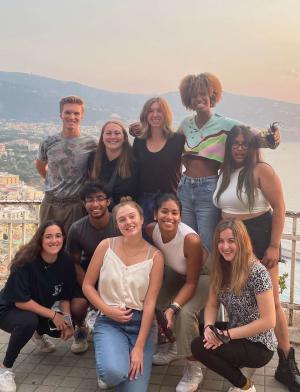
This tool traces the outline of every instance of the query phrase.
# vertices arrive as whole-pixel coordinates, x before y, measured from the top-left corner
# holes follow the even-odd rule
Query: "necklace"
[[[130,254],[125,250],[124,241],[122,238],[122,250],[124,254],[128,257],[134,257],[138,255],[145,247],[145,244],[143,244],[143,245],[138,251],[133,254]]]

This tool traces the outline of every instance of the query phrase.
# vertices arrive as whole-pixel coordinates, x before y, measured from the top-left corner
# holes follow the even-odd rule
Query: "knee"
[[[204,351],[206,350],[207,351],[204,347],[203,336],[199,336],[192,341],[191,346],[191,350],[192,354],[197,360],[201,361],[203,357],[204,356],[208,353]]]
[[[87,314],[88,304],[86,300],[79,300],[73,299],[71,302],[71,307],[70,307],[72,318],[73,318],[75,322],[81,322],[85,319]]]
[[[35,313],[27,311],[24,311],[20,320],[18,324],[17,322],[16,328],[21,329],[23,334],[25,335],[29,335],[34,333],[34,332],[37,328],[39,323],[39,319],[37,315]]]
[[[103,363],[100,369],[98,369],[98,375],[100,376],[101,380],[105,382],[107,385],[112,386],[116,386],[128,379],[128,371],[129,369],[126,371],[120,367],[117,363],[111,363],[107,364]]]

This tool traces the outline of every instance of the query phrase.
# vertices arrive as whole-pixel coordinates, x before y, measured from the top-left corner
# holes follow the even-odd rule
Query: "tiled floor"
[[[95,372],[94,354],[92,344],[88,351],[82,355],[75,355],[70,352],[70,342],[65,343],[56,339],[57,347],[56,352],[49,354],[45,354],[41,353],[37,350],[32,342],[28,343],[21,352],[14,367],[18,392],[83,392],[98,391]],[[153,368],[149,392],[174,392],[176,384],[180,380],[184,365],[184,360],[174,361],[170,366],[154,366]],[[253,378],[257,392],[274,392],[287,391],[287,389],[275,380],[273,376],[277,362],[277,356],[265,367],[257,370]],[[227,391],[229,386],[228,382],[218,375],[208,370],[204,370],[204,379],[199,389],[201,392]],[[8,335],[1,331],[0,334],[0,360],[2,360],[7,346],[8,339]],[[300,360],[300,348],[296,350],[296,355]]]

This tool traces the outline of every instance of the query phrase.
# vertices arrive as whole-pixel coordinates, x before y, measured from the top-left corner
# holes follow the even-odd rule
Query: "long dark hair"
[[[19,249],[13,259],[11,263],[11,270],[14,270],[16,268],[32,262],[41,254],[42,250],[42,244],[43,236],[47,228],[54,225],[58,226],[61,230],[64,240],[65,244],[65,232],[63,227],[61,223],[57,221],[53,220],[49,220],[39,226],[37,230],[30,241]],[[64,243],[61,250],[59,253],[64,249]]]
[[[236,194],[240,201],[243,202],[242,197],[242,192],[244,187],[247,197],[247,205],[250,211],[253,209],[256,192],[256,186],[254,176],[254,169],[257,163],[261,161],[257,138],[251,131],[249,127],[245,126],[234,126],[228,135],[225,145],[224,161],[221,167],[222,181],[216,196],[217,203],[221,195],[227,188],[230,182],[230,177],[235,168],[235,164],[232,155],[232,146],[236,137],[241,134],[245,138],[245,142],[248,147],[247,154],[244,163],[244,165],[239,174]]]
[[[122,150],[121,154],[118,159],[117,166],[117,171],[119,176],[123,179],[131,177],[131,172],[130,168],[134,160],[132,149],[129,143],[128,136],[127,132],[124,126],[121,122],[114,120],[110,120],[105,123],[102,128],[100,137],[98,145],[96,151],[90,177],[93,180],[100,178],[103,164],[103,160],[106,153],[106,148],[103,141],[103,135],[105,127],[109,124],[115,124],[121,127],[124,137],[124,141],[122,146]]]

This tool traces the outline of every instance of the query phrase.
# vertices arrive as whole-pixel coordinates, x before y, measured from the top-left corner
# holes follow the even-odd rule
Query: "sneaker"
[[[198,361],[191,361],[187,360],[186,367],[185,365],[184,373],[182,378],[176,387],[176,392],[194,392],[198,390],[199,385],[203,379],[203,376],[200,364]]]
[[[166,365],[175,360],[181,358],[181,357],[177,352],[177,346],[176,341],[175,343],[171,343],[160,345],[159,344],[157,352],[153,355],[152,359],[152,363],[155,365]]]
[[[242,389],[237,387],[230,387],[228,390],[228,392],[256,392],[256,389],[253,384],[252,385],[249,389],[245,390]]]
[[[275,379],[280,382],[287,386],[290,391],[295,392],[300,392],[300,373],[297,364],[295,360],[295,352],[293,347],[291,347],[289,353],[287,357],[285,357],[284,352],[278,348],[279,363],[275,373]]]
[[[113,391],[113,387],[108,386],[106,383],[99,378],[98,379],[98,385],[101,391],[102,390],[108,390]]]
[[[31,338],[32,340],[41,352],[48,353],[55,351],[55,345],[52,341],[47,335],[39,335],[36,331]]]
[[[14,374],[10,369],[6,368],[0,368],[0,391],[3,392],[15,392],[16,390],[16,385],[14,379]]]
[[[85,327],[76,327],[76,329],[74,335],[74,340],[71,346],[71,351],[76,354],[85,352],[88,348],[88,344],[87,340],[88,334],[88,328],[84,326]]]

